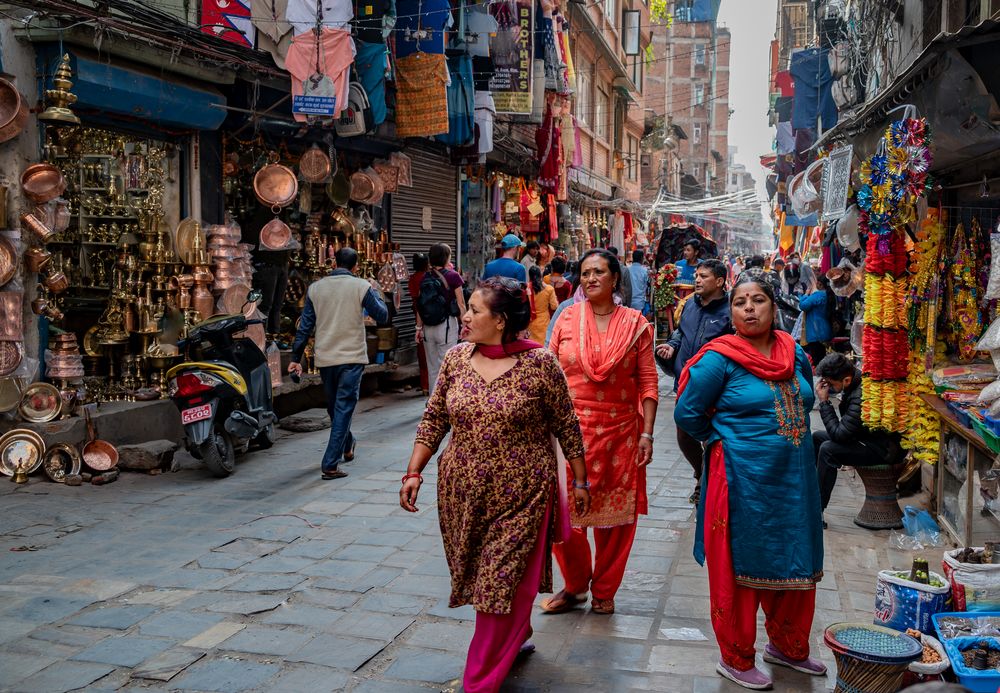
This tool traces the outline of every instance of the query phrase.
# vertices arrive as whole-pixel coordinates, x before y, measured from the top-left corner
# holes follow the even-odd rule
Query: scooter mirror
[[[253,289],[247,293],[246,303],[255,303],[260,301],[262,297],[262,292],[258,289]]]

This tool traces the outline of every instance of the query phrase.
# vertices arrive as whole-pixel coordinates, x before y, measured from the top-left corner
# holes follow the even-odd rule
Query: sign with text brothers
[[[489,10],[498,23],[497,33],[490,39],[490,54],[494,64],[495,71],[489,83],[496,107],[496,112],[506,114],[530,114],[532,110],[532,86],[534,7],[534,0],[499,0],[492,3]]]

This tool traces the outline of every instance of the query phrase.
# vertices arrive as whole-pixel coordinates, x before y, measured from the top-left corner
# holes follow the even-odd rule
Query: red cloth
[[[414,310],[416,310],[415,303],[419,295],[421,282],[425,273],[424,270],[412,273],[408,279],[408,292],[414,304]]]
[[[550,108],[546,112],[544,122],[536,129],[536,148],[539,158],[539,164],[538,185],[546,192],[555,192],[558,188],[562,164],[561,128],[557,123]]]
[[[527,639],[531,628],[530,619],[534,601],[539,589],[547,545],[546,534],[544,528],[539,534],[535,547],[529,557],[524,574],[516,589],[510,613],[501,615],[477,611],[474,635],[470,644],[463,681],[463,689],[468,693],[496,693],[501,687],[522,645]],[[543,517],[542,528],[547,527],[551,513],[551,506]]]
[[[809,655],[809,638],[815,610],[815,589],[775,590],[754,589],[736,584],[730,541],[728,485],[722,444],[714,444],[710,451],[709,479],[704,512],[706,562],[709,576],[711,620],[724,663],[740,671],[748,670],[754,666],[758,606],[762,606],[765,613],[765,627],[771,644],[787,657],[797,661],[806,659]]]
[[[426,353],[423,342],[419,342],[417,346],[418,364],[420,372],[420,377],[421,389],[426,392],[430,391],[429,382],[429,372],[426,357]],[[408,290],[413,306],[414,313],[416,313],[416,302],[419,295],[421,282],[425,273],[424,271],[418,271],[410,275],[408,279]]]
[[[553,545],[553,552],[565,580],[565,591],[574,594],[583,594],[589,591],[596,599],[613,599],[622,581],[635,535],[637,524],[633,523],[609,528],[593,528],[596,552],[593,558],[586,528],[574,527],[568,541]]]
[[[692,358],[687,362],[678,382],[678,399],[689,381],[689,370],[704,354],[713,351],[733,360],[754,375],[764,380],[778,382],[785,381],[793,377],[795,370],[796,343],[789,333],[777,330],[773,332],[776,340],[772,349],[771,358],[767,358],[756,350],[744,339],[736,335],[725,335],[709,342]]]
[[[782,97],[787,97],[794,96],[795,91],[793,78],[790,71],[778,71],[775,76],[774,85],[781,94]]]
[[[498,359],[516,355],[532,349],[543,348],[541,344],[528,339],[519,339],[517,340],[497,345],[487,345],[481,344],[477,345],[477,351],[489,359]]]

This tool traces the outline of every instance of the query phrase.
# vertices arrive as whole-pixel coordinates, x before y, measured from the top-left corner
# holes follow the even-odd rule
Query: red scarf
[[[652,325],[641,317],[639,311],[623,306],[616,305],[607,328],[606,339],[601,338],[592,305],[588,299],[581,304],[574,304],[573,308],[579,312],[579,322],[578,356],[580,365],[588,379],[593,382],[600,383],[606,380],[646,329],[652,329]]]
[[[690,378],[689,370],[696,363],[708,352],[716,352],[734,361],[756,376],[764,380],[778,382],[789,380],[795,374],[796,347],[794,339],[788,333],[774,330],[775,342],[769,359],[755,349],[744,339],[736,335],[724,335],[709,342],[692,358],[686,364],[680,376],[678,384],[678,397],[681,396]]]
[[[478,344],[476,348],[479,353],[490,359],[499,359],[514,356],[529,350],[542,348],[542,345],[527,339],[519,339],[514,341],[504,343],[497,345],[490,345]]]

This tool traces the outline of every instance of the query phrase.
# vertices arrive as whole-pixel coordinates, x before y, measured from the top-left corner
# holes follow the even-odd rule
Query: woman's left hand
[[[653,442],[651,439],[644,437],[640,437],[638,442],[639,452],[637,465],[641,467],[647,466],[652,460],[653,446]]]

